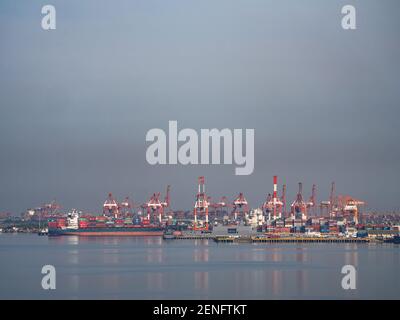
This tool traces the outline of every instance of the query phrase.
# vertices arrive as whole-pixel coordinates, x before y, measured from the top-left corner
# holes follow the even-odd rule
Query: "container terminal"
[[[337,195],[335,182],[332,182],[328,199],[318,203],[316,197],[316,184],[312,185],[310,197],[304,199],[302,182],[298,183],[298,189],[295,199],[289,203],[286,198],[286,184],[282,185],[280,194],[278,196],[278,176],[272,176],[272,192],[267,194],[266,199],[253,209],[242,192],[230,202],[225,196],[214,202],[205,192],[205,177],[198,177],[196,198],[192,211],[173,211],[170,207],[170,186],[167,186],[165,197],[161,198],[161,193],[153,193],[144,204],[136,204],[127,197],[119,203],[110,192],[103,205],[102,213],[97,215],[85,213],[74,209],[64,214],[56,201],[26,211],[19,221],[21,226],[34,222],[38,223],[33,230],[41,235],[56,236],[68,235],[89,236],[162,236],[165,240],[180,239],[212,239],[217,242],[269,242],[367,242],[374,241],[399,243],[400,215],[393,214],[380,215],[363,212],[366,202],[347,195]],[[0,232],[19,232],[17,225],[10,216],[2,214],[0,218]],[[20,227],[21,231],[28,229]]]

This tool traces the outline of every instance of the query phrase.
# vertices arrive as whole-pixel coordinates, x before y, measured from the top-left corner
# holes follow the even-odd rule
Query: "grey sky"
[[[215,199],[225,195],[231,199],[242,190],[253,208],[258,206],[272,189],[272,175],[277,174],[288,186],[288,199],[293,200],[299,180],[303,182],[306,198],[310,195],[312,182],[317,184],[319,200],[327,199],[331,181],[336,180],[338,192],[366,200],[370,208],[389,210],[399,208],[400,151],[399,146],[400,3],[396,0],[332,1],[203,0],[199,1],[152,0],[132,1],[50,1],[57,8],[57,31],[41,30],[41,8],[49,1],[6,1],[0,3],[0,149],[0,211],[19,212],[55,198],[66,208],[76,207],[98,212],[109,190],[120,199],[128,195],[141,204],[155,191],[164,192],[167,184],[172,184],[172,208],[190,208],[194,201],[197,175],[205,175],[208,193]],[[149,166],[145,159],[145,134],[151,128],[167,128],[169,120],[177,120],[179,128],[255,128],[255,170],[251,176],[234,176],[234,166]],[[341,6],[354,3],[357,10],[357,31],[346,31],[341,28]]]

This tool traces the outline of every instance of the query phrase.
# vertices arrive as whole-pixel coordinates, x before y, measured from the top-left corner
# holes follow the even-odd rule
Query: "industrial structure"
[[[263,203],[262,208],[265,213],[268,217],[268,220],[273,220],[280,219],[284,217],[283,213],[285,205],[284,204],[285,200],[286,186],[284,186],[282,194],[282,198],[278,198],[277,192],[278,184],[278,178],[277,176],[273,176],[273,194],[268,194],[267,197],[266,201]]]
[[[163,202],[160,198],[161,194],[159,193],[153,193],[153,194],[150,198],[142,207],[147,209],[147,220],[150,222],[157,222],[161,224],[163,219],[164,212],[165,212],[167,208],[170,208],[170,185],[168,185],[165,197]]]
[[[298,182],[298,188],[295,198],[288,204],[286,184],[278,186],[278,176],[274,175],[272,181],[272,192],[268,193],[266,199],[259,207],[252,208],[242,191],[230,201],[227,196],[222,196],[216,201],[212,201],[212,197],[206,193],[204,175],[197,178],[197,190],[193,210],[187,211],[173,211],[171,207],[170,185],[167,186],[164,198],[160,192],[153,193],[147,201],[141,204],[135,203],[127,196],[119,203],[110,192],[102,207],[102,216],[93,216],[89,214],[79,214],[79,218],[74,217],[74,222],[60,211],[61,206],[55,201],[27,211],[26,219],[52,219],[52,227],[56,226],[61,229],[65,229],[69,222],[79,228],[97,227],[102,228],[113,226],[121,228],[126,234],[131,234],[130,226],[135,227],[135,235],[158,233],[164,228],[185,228],[194,232],[208,233],[219,226],[245,226],[255,228],[261,232],[271,233],[300,232],[342,232],[345,225],[348,230],[361,226],[363,221],[362,213],[366,205],[365,201],[357,199],[348,195],[337,194],[335,181],[331,183],[330,192],[327,200],[317,201],[317,185],[312,183],[310,195],[303,196],[303,182]],[[117,232],[111,228],[111,234]],[[87,230],[82,234],[92,233]],[[277,190],[281,190],[280,195]]]
[[[246,199],[243,194],[244,193],[239,193],[239,194],[234,200],[232,204],[233,206],[232,214],[233,214],[235,222],[238,218],[244,219],[249,212],[249,205]]]
[[[113,197],[112,193],[110,192],[106,201],[104,202],[103,207],[103,214],[106,216],[111,216],[115,218],[118,218],[119,212],[119,206],[117,202]]]
[[[304,221],[307,219],[307,205],[305,201],[303,200],[302,189],[302,184],[300,181],[298,184],[298,192],[294,201],[291,205],[291,217],[293,220],[298,219],[300,219]]]
[[[196,196],[196,199],[194,207],[194,224],[193,226],[194,230],[208,230],[209,226],[209,205],[208,198],[205,192],[205,180],[204,176],[198,177],[198,192]]]

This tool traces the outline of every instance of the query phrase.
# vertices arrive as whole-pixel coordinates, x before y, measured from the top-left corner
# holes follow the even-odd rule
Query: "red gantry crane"
[[[202,176],[198,178],[198,192],[196,196],[196,199],[194,207],[194,230],[208,230],[209,218],[208,214],[208,210],[209,206],[208,198],[205,192],[205,180],[204,176]],[[205,219],[203,226],[198,226],[198,219],[204,217]]]
[[[303,183],[299,182],[299,187],[296,199],[292,204],[291,206],[292,218],[295,219],[300,215],[300,217],[303,221],[307,219],[307,206],[303,199],[302,192],[302,184]]]
[[[331,191],[329,201],[329,215],[331,219],[335,214],[336,204],[335,198],[336,190],[335,182],[332,182],[331,189]]]
[[[140,207],[144,210],[147,209],[147,220],[150,222],[157,222],[161,224],[163,219],[164,211],[166,208],[170,208],[170,187],[168,184],[165,197],[163,202],[160,200],[161,194],[159,193],[153,193],[153,194],[147,202]]]
[[[119,206],[117,202],[113,197],[112,193],[110,192],[106,201],[104,202],[103,207],[103,214],[106,216],[113,216],[114,218],[118,218],[119,212]]]
[[[312,192],[310,197],[307,203],[307,209],[309,213],[312,209],[312,214],[315,218],[316,214],[317,203],[316,196],[316,186],[314,183],[312,186]]]
[[[338,211],[340,211],[343,216],[347,221],[351,221],[351,220],[356,224],[358,224],[360,219],[360,211],[361,207],[365,206],[366,204],[364,201],[356,199],[350,196],[346,195],[338,195],[337,200],[337,206]]]
[[[246,217],[244,216],[249,213],[249,206],[247,201],[243,194],[244,193],[239,193],[239,195],[234,199],[233,204],[233,208],[232,212],[234,215],[235,222],[237,219],[239,214],[242,218]]]
[[[333,218],[336,214],[337,209],[336,207],[335,186],[335,182],[332,182],[331,185],[331,189],[330,193],[329,200],[321,201],[320,206],[320,214],[322,217],[327,216],[329,216],[329,218]]]
[[[282,187],[282,194],[281,198],[282,206],[282,217],[285,218],[286,218],[287,213],[287,209],[286,204],[287,206],[286,195],[286,185],[285,183]]]
[[[148,202],[146,202],[147,212],[147,220],[151,222],[153,222],[158,221],[161,225],[162,221],[162,217],[164,209],[163,203],[160,200],[160,193],[153,193]]]
[[[164,202],[162,202],[162,205],[164,209],[165,212],[167,208],[168,209],[171,210],[170,201],[170,185],[168,185],[166,191],[166,196],[165,194]]]
[[[128,195],[119,205],[120,214],[124,217],[132,217],[134,214],[135,204],[130,199]]]
[[[228,202],[228,200],[226,196],[222,196],[219,202],[217,202],[217,217],[218,215],[218,211],[220,214],[227,213],[228,213],[229,207],[231,207],[231,206]]]
[[[262,206],[263,210],[268,216],[268,220],[275,220],[279,218],[282,218],[282,209],[284,204],[282,200],[278,197],[277,192],[277,181],[278,177],[277,176],[273,176],[273,193],[271,197],[271,193],[267,195],[267,199]],[[285,189],[282,191],[285,192]]]

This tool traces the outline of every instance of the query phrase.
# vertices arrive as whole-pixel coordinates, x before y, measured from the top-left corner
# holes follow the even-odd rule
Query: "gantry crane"
[[[263,203],[262,207],[264,214],[268,215],[268,220],[275,220],[279,218],[282,218],[282,211],[284,204],[282,200],[282,199],[277,196],[277,176],[273,176],[273,193],[271,197],[271,193],[267,195],[267,200]],[[283,191],[285,192],[285,188]]]
[[[302,192],[302,184],[303,183],[299,182],[299,187],[296,199],[291,205],[292,220],[293,219],[301,218],[303,221],[307,219],[307,205],[303,199]]]
[[[316,196],[316,186],[314,183],[312,186],[312,190],[311,195],[307,203],[307,212],[312,212],[312,214],[315,218],[316,214],[317,203]]]
[[[103,207],[103,215],[110,217],[118,218],[119,214],[119,206],[117,202],[114,198],[111,192],[110,192],[106,201],[104,202]]]
[[[194,227],[193,225],[194,230],[208,230],[209,228],[209,219],[208,213],[209,207],[208,198],[205,192],[205,180],[204,176],[200,176],[198,179],[198,192],[196,196],[196,199],[194,207]],[[204,225],[200,226],[199,227],[198,222],[202,220],[203,224]],[[205,218],[205,221],[200,219]]]
[[[232,212],[234,216],[234,217],[235,222],[238,218],[238,214],[239,215],[244,219],[245,217],[249,212],[249,206],[247,201],[243,194],[244,193],[239,193],[239,195],[234,199],[233,204],[233,208]]]
[[[146,202],[147,214],[147,220],[151,222],[155,222],[156,221],[161,224],[162,222],[162,217],[164,209],[163,204],[160,200],[160,193],[153,193],[148,202]]]

